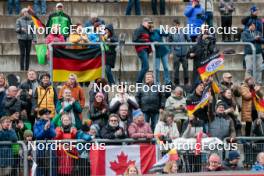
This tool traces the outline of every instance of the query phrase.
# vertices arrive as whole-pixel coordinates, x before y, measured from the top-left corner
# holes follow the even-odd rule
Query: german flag
[[[198,68],[198,71],[200,75],[201,79],[202,80],[204,81],[206,79],[210,76],[214,74],[218,71],[224,69],[224,55],[222,54],[220,55],[215,55],[204,64]]]
[[[253,92],[251,92],[253,99],[254,104],[257,111],[258,112],[264,112],[264,99],[259,97],[254,90]]]
[[[221,91],[218,85],[214,80],[212,83],[212,89],[215,94],[219,94]]]
[[[42,22],[36,15],[33,10],[31,6],[28,7],[28,12],[31,16],[33,22],[36,27],[36,28],[40,28],[41,27],[45,28],[45,26]]]
[[[69,74],[72,73],[76,74],[78,78],[78,82],[85,82],[94,80],[98,78],[102,77],[102,69],[101,52],[100,48],[90,48],[78,50],[74,49],[54,48],[53,49],[53,81],[56,82],[66,82],[68,79]]]

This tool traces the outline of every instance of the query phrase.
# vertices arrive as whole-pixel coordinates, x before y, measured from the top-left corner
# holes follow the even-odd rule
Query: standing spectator
[[[20,9],[20,0],[8,0],[7,3],[8,15],[12,15],[13,13],[13,9],[15,5],[15,11],[16,15],[19,15]]]
[[[253,5],[250,9],[250,15],[242,19],[242,23],[244,26],[244,30],[248,29],[251,24],[254,23],[256,27],[256,30],[262,34],[263,34],[263,24],[261,20],[258,16],[259,14],[259,10],[256,5]]]
[[[242,108],[241,117],[242,121],[246,122],[245,133],[246,136],[250,136],[251,130],[252,121],[253,121],[258,118],[258,115],[253,102],[252,92],[255,91],[256,93],[259,97],[263,97],[261,91],[261,87],[257,85],[256,86],[254,80],[252,77],[249,77],[245,78],[244,82],[241,87],[240,91],[242,98]]]
[[[58,101],[56,108],[57,113],[61,115],[66,114],[70,117],[71,123],[72,126],[78,128],[76,129],[80,129],[82,124],[79,114],[82,112],[82,108],[78,100],[75,100],[72,96],[71,90],[66,88],[63,92],[63,97],[62,99]],[[56,121],[55,118],[54,121]],[[60,116],[56,117],[57,118]],[[57,125],[56,122],[55,124]]]
[[[74,100],[79,102],[82,108],[84,108],[85,104],[85,95],[84,91],[80,85],[79,84],[77,80],[77,75],[73,73],[71,73],[68,78],[68,82],[66,82],[60,90],[59,93],[58,97],[59,99],[63,98],[63,93],[65,89],[69,89],[71,92],[71,94],[74,99]]]
[[[135,96],[134,96],[131,94],[127,93],[125,87],[122,85],[121,84],[118,88],[117,93],[116,93],[114,98],[110,101],[109,110],[111,113],[117,113],[117,112],[122,104],[126,104],[128,105],[128,109],[129,115],[130,117],[132,113],[132,110],[140,108],[136,100]]]
[[[222,36],[222,40],[223,42],[227,41],[231,41],[231,34],[227,34],[227,32],[231,30],[232,24],[232,13],[233,13],[235,9],[234,5],[233,0],[220,0],[219,5],[219,9],[221,16],[221,27],[223,28],[222,32],[223,32]]]
[[[131,15],[131,11],[133,7],[134,4],[135,7],[135,15],[141,15],[141,9],[140,0],[129,0],[127,5],[125,15]]]
[[[124,131],[124,129],[123,128],[119,126],[119,122],[120,120],[117,114],[111,114],[109,115],[108,124],[102,128],[101,133],[101,137],[104,139],[121,139],[126,137]]]
[[[55,88],[51,85],[50,79],[50,75],[47,73],[45,73],[41,75],[40,80],[41,81],[39,86],[37,87],[36,92],[34,98],[34,107],[35,111],[45,108],[49,109],[51,112],[50,116],[52,119],[55,115],[55,107],[57,103],[58,100],[57,95]]]
[[[1,144],[0,149],[0,173],[3,175],[11,175],[11,170],[14,165],[14,160],[10,158],[13,158],[13,153],[12,149],[11,144]],[[4,141],[16,142],[18,139],[14,129],[12,129],[11,121],[10,121],[8,116],[5,116],[0,119],[0,140],[1,142]]]
[[[138,56],[141,62],[141,69],[137,77],[137,83],[142,83],[144,77],[146,73],[149,69],[149,65],[148,58],[151,51],[151,46],[149,45],[136,45],[135,48]],[[153,21],[149,18],[144,18],[142,23],[139,28],[136,29],[133,34],[133,42],[140,43],[146,43],[150,42],[151,28],[152,24],[153,26]]]
[[[258,118],[254,120],[252,127],[252,135],[255,136],[259,137],[264,136],[264,112],[259,112],[259,116]]]
[[[51,28],[51,33],[49,34],[48,35],[45,40],[45,41],[47,45],[51,43],[60,42],[65,42],[65,39],[63,35],[61,34],[59,30],[61,30],[58,28],[60,28],[59,24],[53,24]],[[47,56],[48,60],[50,60],[50,52],[48,49]],[[59,48],[63,48],[65,46],[57,46],[59,45],[53,47]]]
[[[145,80],[146,84],[140,89],[139,90],[136,95],[136,98],[140,108],[141,108],[143,113],[144,113],[145,121],[149,123],[151,120],[151,129],[154,131],[156,124],[158,121],[159,116],[159,112],[161,112],[164,110],[165,98],[161,91],[160,93],[158,89],[154,84],[154,79],[153,74],[152,72],[148,72],[147,74],[146,72]],[[145,88],[148,87],[148,89]]]
[[[114,81],[113,75],[111,69],[115,67],[116,55],[116,45],[107,45],[106,47],[106,51],[105,55],[106,57],[105,70],[108,81],[110,85],[115,84],[115,79]],[[102,41],[105,42],[115,43],[118,42],[118,39],[114,32],[114,29],[112,24],[110,24],[105,26],[105,33],[102,37]]]
[[[100,35],[99,33],[102,28],[102,26],[104,26],[101,22],[97,21],[99,22],[95,22],[93,25],[93,26],[90,27],[92,31],[93,32],[87,32],[87,37],[90,43],[93,43],[100,42]],[[91,45],[87,47],[89,48],[100,48],[100,45],[96,44],[98,45]]]
[[[151,4],[152,10],[153,15],[158,15],[157,7],[158,7],[157,1],[159,0],[151,0]],[[160,0],[160,5],[159,3],[160,9],[160,15],[165,15],[165,12],[166,8],[165,10],[166,5],[165,4],[165,0]]]
[[[155,74],[156,80],[156,84],[160,84],[160,61],[161,61],[163,66],[164,72],[164,81],[166,85],[171,85],[171,81],[169,71],[169,65],[168,60],[169,50],[168,46],[162,45],[156,45],[155,48],[156,52],[155,61],[155,66],[156,76]],[[154,30],[152,29],[154,26],[151,27],[151,34],[150,38],[151,42],[163,42],[163,37],[168,36],[168,34],[162,33],[161,34],[160,29],[156,29]]]
[[[118,114],[120,118],[119,125],[119,126],[123,128],[124,130],[125,135],[128,136],[128,128],[129,126],[132,122],[133,121],[132,114],[130,116],[128,110],[128,106],[127,104],[123,104],[119,106]]]
[[[187,25],[189,28],[189,34],[191,38],[192,42],[196,42],[196,39],[200,32],[199,27],[201,27],[204,22],[205,22],[206,16],[205,17],[205,12],[202,6],[200,5],[199,0],[192,0],[192,1],[185,9],[184,14],[187,18]]]
[[[240,170],[244,170],[243,167],[239,166],[240,154],[239,155],[238,151],[229,151],[228,156],[228,157],[223,163],[223,168],[224,166],[225,170],[236,171]]]
[[[223,90],[226,89],[231,89],[233,85],[232,78],[232,74],[228,72],[224,72],[226,73],[223,73],[222,78],[221,85],[220,85]]]
[[[56,128],[56,137],[53,139],[57,140],[72,139],[76,139],[77,129],[72,126],[72,122],[70,116],[69,116],[66,114],[65,113],[62,117],[62,126]],[[73,172],[74,161],[72,157],[68,156],[65,152],[64,149],[59,149],[57,150],[58,164],[58,174],[61,175],[71,175]],[[74,149],[68,149],[67,153],[68,152],[73,152]],[[64,146],[63,143],[62,145]]]
[[[108,117],[108,107],[104,100],[104,94],[100,92],[98,92],[95,97],[94,101],[91,105],[90,110],[90,117],[93,122],[93,124],[95,124],[99,125],[100,129],[104,126],[106,125]]]
[[[180,87],[176,87],[172,92],[170,97],[166,100],[165,109],[165,110],[170,112],[174,114],[174,120],[176,121],[178,128],[179,129],[181,130],[183,122],[183,121],[188,119],[186,112],[186,99],[183,94],[184,94],[183,89]]]
[[[34,7],[34,12],[38,15],[40,15],[45,16],[46,14],[46,7],[47,9],[46,4],[46,0],[34,0],[34,4],[33,9]]]
[[[129,136],[132,138],[151,138],[149,139],[153,138],[153,134],[149,124],[145,122],[143,113],[142,112],[140,109],[136,109],[138,110],[133,111],[133,121],[130,125],[128,130],[129,132]]]
[[[7,81],[3,73],[0,73],[0,119],[3,115],[4,117],[4,108],[3,103],[5,102],[3,102],[5,95],[6,97],[6,92],[8,85]]]
[[[57,3],[56,6],[56,11],[53,13],[49,15],[47,22],[46,27],[51,27],[55,24],[60,25],[59,32],[62,36],[63,34],[65,41],[69,34],[70,26],[71,24],[72,26],[71,19],[65,12],[64,14],[64,7],[62,3]],[[48,30],[48,33],[50,33],[50,30]]]
[[[214,4],[214,0],[200,0],[200,3],[201,5],[205,10],[206,21],[205,21],[206,23],[209,27],[213,27],[213,20]]]
[[[221,164],[221,159],[219,155],[215,153],[214,153],[210,155],[209,160],[209,164],[207,168],[207,171],[210,172],[223,171],[224,169]]]
[[[31,29],[30,31],[29,29],[34,27],[33,21],[32,20],[28,12],[28,8],[23,8],[21,11],[20,17],[16,20],[16,30],[18,42],[20,50],[20,70],[22,71],[27,70],[29,69],[30,55],[32,41],[35,42],[36,42],[36,36]]]
[[[194,116],[190,116],[189,119],[186,120],[183,125],[182,132],[182,137],[185,138],[195,138],[199,132],[204,131],[205,131],[204,126],[204,122],[198,118]]]
[[[185,45],[184,46],[178,45],[174,46],[172,46],[171,49],[173,57],[174,78],[174,82],[177,86],[178,85],[180,84],[179,73],[180,64],[181,62],[184,74],[184,85],[188,84],[189,80],[188,69],[188,61],[186,55],[187,57],[188,49],[189,47]],[[185,34],[182,28],[180,28],[180,21],[177,19],[176,18],[173,22],[175,27],[177,31],[176,30],[175,34],[170,34],[169,37],[169,42],[190,42],[191,40],[189,36],[190,35]]]
[[[257,162],[256,162],[254,166],[253,164],[252,171],[255,171],[263,173],[264,169],[264,152],[260,152],[257,156]]]
[[[10,86],[7,90],[7,94],[5,98],[3,100],[3,108],[5,115],[11,115],[11,111],[12,113],[14,109],[15,110],[18,112],[20,112],[25,109],[26,109],[27,105],[27,103],[21,100],[20,100],[19,96],[20,97],[21,90],[18,90],[18,88],[14,86]]]
[[[79,44],[83,44],[88,43],[88,39],[86,34],[82,26],[82,24],[78,23],[72,28],[72,32],[69,36],[69,42],[74,43],[72,44],[77,44],[75,45],[70,46],[67,48],[76,49],[84,49],[88,47],[85,45],[77,45]]]
[[[216,137],[220,139],[220,140],[224,140],[224,138],[229,137],[234,138],[236,135],[234,124],[233,120],[225,113],[225,105],[221,100],[217,103],[216,108],[216,114],[212,117],[210,122],[209,124],[209,128],[208,132],[211,137]]]
[[[173,140],[179,137],[180,136],[179,133],[176,123],[174,121],[174,114],[172,113],[166,112],[162,114],[161,115],[160,121],[157,124],[155,128],[154,135],[158,135],[166,139]]]
[[[257,30],[256,26],[254,22],[252,22],[248,24],[248,29],[245,30],[242,34],[242,38],[243,42],[250,42],[255,45],[256,49],[256,79],[257,83],[262,83],[262,64],[263,60],[262,53],[262,45],[264,42],[263,34]],[[251,46],[245,46],[245,50],[244,51],[245,55],[246,69],[246,76],[252,76],[253,74],[253,58]]]
[[[27,79],[23,82],[21,83],[20,88],[26,92],[29,95],[30,101],[28,101],[27,109],[27,113],[28,119],[32,125],[33,127],[35,120],[35,116],[34,118],[33,111],[32,106],[33,106],[32,102],[35,95],[36,89],[39,85],[39,82],[37,78],[37,74],[35,70],[30,69],[27,73]]]

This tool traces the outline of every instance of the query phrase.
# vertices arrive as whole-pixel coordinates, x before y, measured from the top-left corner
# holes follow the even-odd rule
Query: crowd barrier
[[[101,147],[105,151],[105,146],[109,147],[113,146],[126,148],[132,145],[140,145],[144,144],[151,145],[155,145],[156,151],[156,161],[160,160],[164,154],[168,152],[171,148],[162,148],[161,144],[156,141],[156,139],[139,139],[137,140],[128,138],[130,139],[115,140],[97,139],[90,142],[86,142],[82,140],[55,140],[33,141],[30,143],[26,143],[22,141],[19,141],[15,143],[0,141],[0,163],[1,173],[7,173],[7,175],[19,175],[24,176],[33,175],[39,176],[46,175],[44,176],[63,175],[90,175],[91,167],[94,163],[90,163],[89,151],[92,149],[95,150]],[[195,149],[186,150],[180,147],[177,147],[178,162],[178,173],[206,172],[209,156],[213,153],[217,153],[222,158],[222,162],[227,157],[230,150],[226,149],[221,150],[205,148],[198,154],[195,154]],[[235,143],[238,144],[238,149],[241,155],[241,160],[244,165],[245,171],[250,170],[252,165],[256,162],[256,157],[258,153],[264,151],[264,137],[237,137]],[[206,141],[214,145],[221,144],[221,145],[230,143],[228,137],[223,141],[217,140],[213,138],[204,138],[205,142],[202,142],[202,145],[206,145]],[[194,144],[195,139],[185,139],[189,146]],[[178,140],[172,141],[175,145],[183,142],[183,138],[179,138]],[[192,140],[192,142],[188,142],[188,140]],[[80,147],[81,143],[84,147]],[[100,165],[95,167],[100,167]]]

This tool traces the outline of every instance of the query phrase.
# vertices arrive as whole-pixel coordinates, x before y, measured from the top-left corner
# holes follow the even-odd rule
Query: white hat
[[[56,6],[57,9],[59,6],[62,6],[63,8],[63,4],[61,3],[57,3]]]

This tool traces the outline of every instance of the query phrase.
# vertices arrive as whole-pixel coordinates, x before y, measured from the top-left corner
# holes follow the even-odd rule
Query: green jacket
[[[70,17],[62,11],[57,11],[53,13],[49,16],[46,26],[47,27],[51,27],[49,28],[48,29],[48,33],[50,33],[50,28],[51,30],[52,25],[56,24],[60,24],[60,34],[61,34],[65,37],[69,36],[70,29],[70,25],[72,25]]]

